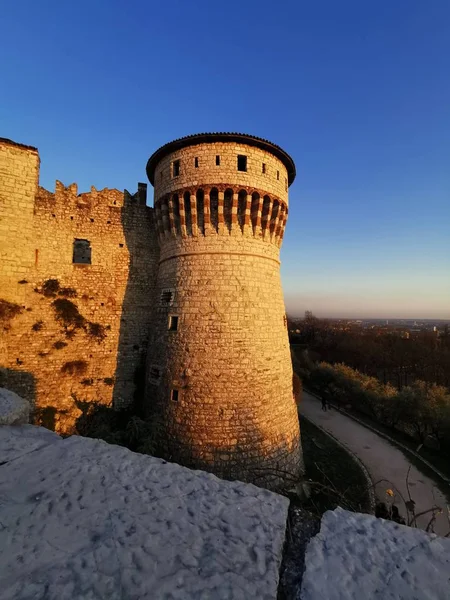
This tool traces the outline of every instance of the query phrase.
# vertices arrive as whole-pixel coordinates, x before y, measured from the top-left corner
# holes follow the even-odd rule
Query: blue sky
[[[290,213],[282,254],[282,277],[288,311],[298,315],[308,308],[320,316],[450,318],[450,2],[446,0],[416,0],[372,3],[346,0],[301,1],[231,0],[222,3],[200,0],[143,1],[93,0],[73,3],[50,0],[19,0],[2,5],[1,20],[3,57],[0,66],[0,136],[39,147],[41,158],[41,185],[52,190],[56,179],[78,182],[80,191],[92,186],[135,190],[137,181],[145,181],[145,161],[156,148],[174,138],[201,131],[239,131],[265,137],[284,147],[294,157],[299,175],[290,190]]]

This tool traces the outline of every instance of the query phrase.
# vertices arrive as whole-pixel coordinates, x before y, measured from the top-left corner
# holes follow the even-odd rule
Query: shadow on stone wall
[[[28,401],[33,410],[35,406],[36,394],[36,389],[35,378],[33,374],[29,372],[21,370],[17,370],[4,367],[0,367],[0,387],[2,387],[12,391]]]
[[[149,330],[154,304],[154,297],[159,255],[158,241],[154,226],[153,210],[146,205],[146,188],[140,184],[138,191],[133,197],[125,191],[124,206],[120,209],[124,236],[129,255],[129,263],[126,288],[123,300],[113,394],[113,407],[118,411],[133,402],[143,401],[145,381],[145,366],[149,336]]]

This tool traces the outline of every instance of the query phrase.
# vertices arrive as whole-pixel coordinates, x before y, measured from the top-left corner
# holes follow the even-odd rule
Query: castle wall
[[[39,171],[39,156],[36,148],[16,144],[11,141],[0,138],[0,285],[0,297],[12,301],[23,303],[25,292],[18,282],[31,267],[33,263],[31,248],[33,233],[33,215],[34,199],[38,181]]]
[[[7,322],[2,332],[3,350],[1,364],[4,384],[33,401],[46,426],[53,423],[59,431],[70,431],[81,413],[77,401],[112,403],[118,409],[132,402],[136,383],[135,379],[145,359],[151,318],[159,252],[153,217],[153,209],[146,206],[144,197],[107,189],[78,194],[75,183],[66,188],[58,181],[54,194],[40,188],[36,188],[32,216],[33,229],[32,244],[28,251],[32,259],[15,279],[15,292],[9,295],[8,300],[19,303],[23,311]],[[91,264],[73,264],[74,239],[88,240],[91,250]],[[44,283],[56,279],[60,287],[52,293],[47,291]],[[58,318],[55,302],[63,300],[62,306],[69,314]]]

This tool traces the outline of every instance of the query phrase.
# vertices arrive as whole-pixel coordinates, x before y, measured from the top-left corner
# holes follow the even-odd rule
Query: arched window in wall
[[[270,206],[270,198],[267,194],[266,196],[265,194],[263,202],[262,217],[262,223],[261,221],[262,230],[264,231],[267,229],[268,225]]]
[[[253,192],[251,202],[251,221],[254,233],[257,225],[258,214],[259,208],[260,196],[258,192]]]
[[[244,190],[240,190],[238,196],[237,218],[240,229],[243,230],[245,222],[245,214],[247,202],[247,192]]]
[[[227,188],[224,193],[224,222],[226,227],[231,231],[232,215],[233,193],[233,189]]]
[[[211,225],[217,232],[218,228],[218,189],[213,187],[210,191],[210,213]]]
[[[178,194],[174,194],[173,199],[172,197],[173,213],[174,224],[175,232],[178,234],[182,233],[181,232],[180,211],[180,207]]]
[[[191,209],[190,192],[186,191],[183,196],[184,200],[184,205],[186,224],[187,235],[192,235],[192,216]]]
[[[271,217],[270,220],[270,235],[272,236],[275,230],[276,222],[277,224],[277,219],[279,212],[280,208],[280,204],[278,200],[274,200]]]
[[[196,193],[197,209],[197,222],[200,233],[204,233],[204,193],[203,189],[198,189]]]

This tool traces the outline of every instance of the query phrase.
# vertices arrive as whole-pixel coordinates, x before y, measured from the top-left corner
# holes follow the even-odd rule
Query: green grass
[[[302,502],[302,506],[313,513],[320,515],[327,510],[332,510],[339,506],[351,511],[370,512],[370,497],[366,478],[362,469],[357,461],[332,438],[305,418],[300,416],[300,423],[306,475],[306,479],[311,480],[311,497],[307,500]]]

